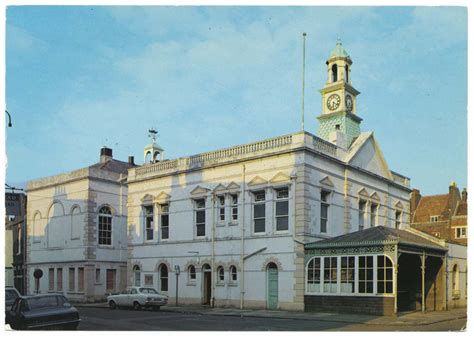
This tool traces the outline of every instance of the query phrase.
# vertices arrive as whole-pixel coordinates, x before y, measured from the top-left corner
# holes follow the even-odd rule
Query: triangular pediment
[[[154,199],[154,196],[150,194],[147,194],[141,198],[141,202],[144,203],[152,203]]]
[[[366,189],[364,188],[362,188],[362,189],[358,191],[358,195],[362,197],[369,198],[369,195]]]
[[[401,201],[399,201],[395,204],[395,208],[398,209],[402,210],[403,208],[403,203],[402,205]]]
[[[321,185],[323,185],[327,187],[333,188],[334,186],[334,185],[331,179],[327,176],[323,178],[323,179],[319,181]]]
[[[360,140],[356,140],[353,147],[351,147],[349,156],[347,162],[351,165],[381,176],[391,180],[393,180],[392,175],[373,133],[363,134],[359,136]]]
[[[237,183],[233,182],[231,182],[227,187],[228,190],[239,190],[240,188],[240,187]]]
[[[373,201],[380,201],[380,199],[379,195],[375,192],[370,196]]]
[[[161,203],[169,201],[171,197],[170,195],[164,192],[159,193],[155,199],[155,202]]]
[[[259,176],[255,176],[248,184],[249,186],[262,185],[266,184],[269,182]]]
[[[214,189],[215,192],[222,191],[228,190],[227,189],[224,185],[220,184],[218,184]]]
[[[290,176],[287,175],[281,172],[279,172],[272,178],[270,180],[271,183],[277,183],[286,182],[290,182]]]
[[[200,186],[196,186],[191,192],[192,195],[205,195],[211,190]]]

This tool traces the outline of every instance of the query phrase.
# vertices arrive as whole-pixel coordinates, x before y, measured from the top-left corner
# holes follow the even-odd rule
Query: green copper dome
[[[329,57],[329,58],[336,57],[345,57],[350,58],[349,54],[346,51],[343,47],[341,42],[340,39],[338,39],[335,47],[331,53]]]

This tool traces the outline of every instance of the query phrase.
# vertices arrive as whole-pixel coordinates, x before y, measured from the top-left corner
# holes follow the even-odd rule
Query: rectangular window
[[[160,206],[161,229],[161,239],[169,239],[169,206],[168,204],[164,204]]]
[[[57,271],[57,291],[62,291],[63,289],[63,270],[62,268],[58,268]]]
[[[196,236],[199,237],[205,236],[205,206],[205,199],[197,199],[199,200],[195,200],[195,214],[196,232]]]
[[[439,216],[430,216],[430,222],[438,222]]]
[[[253,216],[254,226],[254,232],[257,233],[264,233],[265,231],[265,191],[259,191],[254,193],[254,212]]]
[[[324,260],[324,292],[327,293],[333,293],[337,292],[337,257],[325,257]]]
[[[355,257],[341,257],[341,272],[340,281],[341,293],[355,293]]]
[[[75,268],[69,268],[69,281],[68,279],[69,285],[69,291],[74,292],[75,290]]]
[[[370,209],[370,226],[373,227],[377,226],[376,222],[377,218],[378,206],[377,204],[372,203]]]
[[[402,212],[397,210],[395,213],[395,228],[398,229],[400,228],[401,220],[401,218]]]
[[[237,221],[238,219],[238,198],[237,194],[232,194],[230,195],[231,201],[231,209],[232,221]]]
[[[330,192],[326,191],[321,191],[321,197],[320,195],[321,201],[321,210],[320,219],[320,232],[323,233],[327,233],[328,218],[329,212],[329,196]]]
[[[289,193],[288,188],[285,188],[276,190],[275,216],[276,214],[276,231],[288,231],[289,216],[288,218],[289,210],[289,199],[288,201]]]
[[[393,291],[393,268],[391,260],[387,257],[383,255],[379,255],[377,258],[377,293],[382,294],[391,294]]]
[[[152,206],[146,206],[144,207],[145,217],[145,240],[149,241],[153,240],[154,234],[154,207]]]
[[[225,196],[217,196],[218,200],[218,222],[221,223],[221,224],[225,222]]]
[[[106,291],[109,292],[114,292],[116,288],[116,270],[114,269],[107,269],[106,272]]]
[[[455,238],[459,239],[463,238],[467,238],[467,228],[465,227],[459,227],[455,228]]]
[[[100,268],[96,268],[95,277],[95,283],[97,284],[101,283],[101,270]]]
[[[153,286],[153,275],[151,274],[145,274],[145,278],[144,280],[145,286]]]
[[[307,287],[307,291],[317,293],[321,292],[320,284],[321,278],[321,259],[320,257],[316,257],[312,259],[311,260],[308,265],[307,278],[308,283]]]
[[[84,290],[84,268],[78,268],[78,290],[79,292],[83,292]]]
[[[99,236],[98,241],[99,245],[111,245],[112,240],[112,216],[110,215],[99,215],[98,226],[99,224]]]
[[[49,283],[48,290],[53,291],[54,289],[54,268],[49,268]]]
[[[359,276],[359,293],[373,293],[373,256],[359,256],[359,270],[358,268]]]
[[[363,230],[365,226],[365,214],[367,202],[364,200],[359,200],[359,230]]]

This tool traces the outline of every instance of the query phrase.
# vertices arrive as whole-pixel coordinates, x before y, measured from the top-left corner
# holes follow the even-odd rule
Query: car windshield
[[[151,288],[141,288],[138,290],[142,293],[147,294],[159,294],[155,289]]]
[[[5,296],[6,300],[15,300],[18,296],[18,294],[13,290],[6,290],[5,292]]]
[[[31,310],[43,308],[53,307],[57,307],[59,305],[56,296],[48,296],[44,297],[40,297],[28,299],[28,308]]]

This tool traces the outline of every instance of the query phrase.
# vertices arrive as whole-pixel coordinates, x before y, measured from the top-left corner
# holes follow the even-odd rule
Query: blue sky
[[[357,107],[358,113],[364,120],[361,126],[363,131],[374,130],[390,169],[412,178],[412,187],[421,189],[422,194],[446,193],[450,182],[455,180],[461,188],[467,185],[467,9],[460,7],[84,7],[9,6],[6,15],[6,101],[14,126],[6,130],[8,164],[6,183],[18,186],[29,180],[77,169],[97,162],[101,145],[113,147],[115,158],[125,160],[132,154],[141,163],[143,146],[148,143],[147,130],[152,126],[160,131],[159,143],[166,151],[166,158],[178,157],[299,131],[300,120],[302,31],[307,31],[305,129],[315,135],[317,130],[316,116],[321,113],[321,97],[318,91],[326,81],[326,59],[339,36],[352,59],[352,85],[360,91]]]

